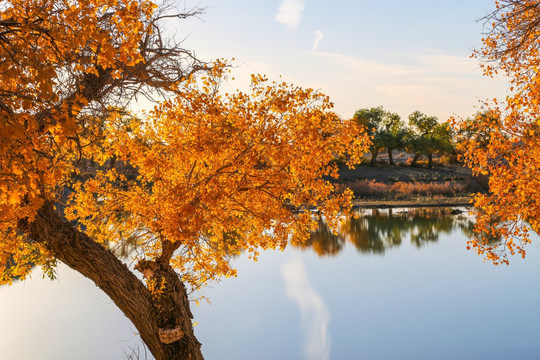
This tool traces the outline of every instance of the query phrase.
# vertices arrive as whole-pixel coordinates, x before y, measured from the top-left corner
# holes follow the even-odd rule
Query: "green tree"
[[[449,123],[441,123],[436,126],[433,132],[434,152],[440,156],[444,155],[448,155],[455,154],[456,150],[455,140],[456,138],[454,129],[450,125]]]
[[[415,111],[408,117],[410,130],[407,136],[408,149],[415,154],[411,165],[414,166],[421,155],[424,154],[428,157],[428,167],[432,169],[433,163],[432,159],[434,153],[441,149],[445,146],[447,138],[445,134],[450,135],[445,129],[446,125],[439,124],[437,118],[433,116],[427,116],[419,111]]]
[[[365,108],[356,111],[353,117],[356,121],[358,125],[367,129],[367,134],[371,137],[372,143],[369,149],[371,155],[370,166],[375,166],[376,158],[377,156],[385,147],[379,131],[386,113],[381,105],[377,107]]]
[[[488,147],[492,136],[495,132],[494,129],[501,126],[501,116],[500,111],[494,110],[484,110],[486,111],[477,112],[473,117],[463,120],[458,123],[454,122],[455,141],[458,145],[458,149],[461,153],[468,147],[473,145],[484,149]]]
[[[398,150],[403,149],[405,145],[404,140],[405,139],[407,130],[404,123],[401,118],[397,113],[386,112],[382,123],[382,127],[379,132],[381,141],[387,149],[388,153],[389,163],[390,165],[394,165],[393,156],[392,154],[393,150]]]
[[[387,148],[390,164],[394,164],[392,154],[392,150],[403,148],[404,124],[398,114],[386,111],[381,105],[377,107],[359,109],[353,117],[359,125],[365,127],[372,138],[372,144],[369,149],[371,155],[370,166],[375,166],[377,155]]]

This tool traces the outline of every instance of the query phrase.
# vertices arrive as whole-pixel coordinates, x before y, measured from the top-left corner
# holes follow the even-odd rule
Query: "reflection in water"
[[[384,254],[387,249],[400,246],[404,238],[410,237],[411,243],[418,247],[438,241],[439,233],[448,234],[455,229],[460,229],[465,235],[470,236],[474,225],[472,219],[460,212],[455,210],[441,208],[421,209],[395,210],[390,209],[386,210],[374,209],[357,213],[358,217],[349,219],[342,223],[335,234],[323,220],[319,218],[319,226],[307,242],[298,246],[304,248],[312,248],[318,255],[336,255],[342,250],[346,242],[353,244],[361,253],[369,253]]]
[[[296,301],[301,310],[302,318],[303,332],[306,337],[304,351],[305,358],[309,360],[328,360],[330,352],[330,341],[328,333],[328,326],[330,317],[328,308],[318,293],[312,288],[303,263],[299,260],[294,260],[286,263],[281,266],[281,272],[286,285],[286,292],[289,297]]]

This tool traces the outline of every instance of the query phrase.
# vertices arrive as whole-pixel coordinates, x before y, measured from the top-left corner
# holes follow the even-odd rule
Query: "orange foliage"
[[[314,206],[336,222],[340,209],[350,206],[351,192],[334,197],[332,185],[322,178],[327,175],[337,176],[337,168],[328,165],[333,157],[346,154],[352,162],[359,160],[369,142],[365,133],[350,121],[344,121],[329,111],[332,105],[326,97],[318,92],[281,83],[268,84],[263,76],[254,76],[250,93],[220,94],[218,84],[224,80],[224,64],[217,62],[207,76],[198,79],[180,74],[176,82],[150,78],[151,57],[161,53],[144,50],[154,29],[154,4],[149,1],[97,1],[12,0],[2,5],[0,46],[0,185],[0,283],[28,274],[32,264],[54,265],[55,259],[45,244],[32,241],[21,230],[20,221],[32,221],[43,203],[54,203],[58,211],[96,241],[110,247],[131,246],[133,258],[168,262],[182,274],[184,280],[196,287],[217,276],[234,274],[228,263],[229,255],[246,250],[257,256],[258,249],[283,248],[289,239],[302,242],[316,224],[306,209]],[[139,85],[177,93],[140,119],[122,110],[107,106],[106,97],[116,90],[120,99]]]
[[[155,5],[149,1],[132,2],[74,1],[67,2],[43,0],[15,1],[2,2],[0,20],[0,150],[0,234],[4,234],[0,243],[0,264],[19,264],[10,268],[11,276],[24,276],[32,262],[39,262],[37,245],[27,241],[16,230],[17,221],[24,218],[32,219],[45,200],[57,199],[59,190],[75,170],[74,165],[81,155],[80,150],[92,142],[98,135],[95,122],[84,120],[81,111],[97,96],[88,85],[92,76],[96,81],[107,67],[107,76],[121,78],[122,72],[143,60],[138,44],[149,29],[141,26],[151,17]]]
[[[284,248],[291,236],[293,242],[304,241],[316,223],[307,210],[315,206],[332,219],[337,219],[340,211],[350,206],[351,193],[346,192],[336,197],[332,195],[333,186],[321,178],[326,175],[337,176],[337,167],[328,165],[335,154],[348,154],[354,162],[366,151],[367,137],[350,121],[343,121],[326,110],[331,106],[327,98],[313,91],[276,83],[268,84],[265,78],[254,75],[250,92],[222,96],[215,88],[221,80],[221,69],[215,69],[213,75],[185,85],[181,96],[163,102],[143,120],[131,118],[126,126],[124,118],[110,119],[111,125],[106,131],[105,152],[99,155],[101,163],[110,161],[113,157],[135,169],[104,169],[89,181],[76,181],[74,196],[67,209],[68,218],[78,221],[94,239],[101,242],[122,243],[128,239],[136,242],[140,257],[159,259],[169,255],[172,264],[192,286],[196,287],[217,276],[234,274],[228,263],[229,256],[245,250],[257,257],[259,249]],[[165,255],[167,245],[175,251]]]
[[[337,176],[337,167],[330,161],[336,156],[346,157],[355,164],[369,147],[369,137],[352,121],[344,121],[330,111],[332,105],[327,97],[317,92],[281,83],[269,83],[263,76],[254,76],[249,93],[220,94],[218,85],[225,80],[224,62],[204,63],[170,39],[162,38],[161,20],[194,16],[199,10],[174,15],[146,0],[6,0],[0,6],[0,284],[28,276],[33,265],[41,265],[52,276],[58,259],[87,277],[109,295],[139,331],[141,337],[156,359],[202,359],[200,344],[194,337],[185,282],[195,290],[215,277],[235,275],[229,263],[230,256],[246,250],[255,260],[260,249],[283,248],[289,242],[302,243],[317,225],[310,212],[315,207],[336,228],[342,210],[350,209],[352,193],[335,194],[326,176]],[[167,100],[156,102],[154,110],[137,117],[124,109],[141,94],[152,100],[157,96]],[[128,258],[145,277],[143,283],[120,259]]]
[[[473,120],[455,125],[464,133],[470,132],[472,126],[474,136],[464,139],[461,149],[465,163],[473,169],[475,173],[489,175],[489,194],[476,194],[475,201],[477,214],[476,237],[469,242],[469,246],[496,264],[508,262],[507,255],[517,253],[524,257],[525,253],[524,245],[530,242],[529,231],[540,231],[540,206],[539,149],[540,131],[539,125],[540,111],[539,103],[540,95],[540,59],[538,51],[540,43],[540,28],[537,23],[540,13],[540,0],[505,0],[497,2],[497,10],[487,17],[492,29],[483,40],[484,47],[475,54],[485,60],[483,66],[486,76],[492,76],[498,72],[505,73],[510,79],[512,94],[502,102],[495,99],[489,106],[489,111],[477,115]],[[493,239],[504,240],[498,245],[493,245]]]

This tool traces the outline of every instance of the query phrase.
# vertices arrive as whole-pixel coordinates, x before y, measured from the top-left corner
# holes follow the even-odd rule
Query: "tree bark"
[[[389,148],[388,149],[389,165],[395,165],[393,159],[392,153],[393,149]]]
[[[374,167],[376,164],[376,160],[378,153],[379,152],[372,152],[371,156],[370,165],[372,167]]]
[[[148,288],[136,277],[132,271],[108,250],[77,229],[55,211],[52,204],[46,203],[39,210],[34,221],[23,220],[19,221],[19,229],[27,235],[30,239],[46,246],[56,258],[94,282],[99,288],[105,292],[132,322],[139,332],[142,339],[157,360],[181,360],[185,359],[196,360],[203,359],[199,343],[194,335],[189,308],[189,303],[185,287],[172,268],[168,268],[159,272],[160,276],[166,279],[166,292],[173,294],[167,298],[169,302],[169,310],[173,309],[176,325],[181,327],[183,334],[181,339],[170,344],[165,344],[160,340],[159,329],[170,324],[170,319],[161,318],[164,314],[158,310],[156,300],[161,302],[161,298],[152,295]]]
[[[416,153],[414,157],[412,162],[411,162],[410,166],[414,166],[412,167],[416,166],[416,164],[421,155],[420,153]]]

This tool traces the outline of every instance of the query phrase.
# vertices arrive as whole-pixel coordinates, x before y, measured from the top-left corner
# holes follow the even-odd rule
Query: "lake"
[[[472,219],[465,215],[444,216],[419,210],[406,214],[398,210],[369,212],[343,226],[335,236],[321,223],[318,231],[304,248],[289,247],[283,252],[263,252],[256,263],[243,256],[234,259],[239,277],[225,279],[195,295],[209,297],[211,304],[204,301],[192,306],[197,324],[195,330],[207,359],[510,359],[540,359],[540,242],[536,237],[528,248],[526,259],[512,258],[509,266],[493,266],[466,248],[467,235],[471,231]],[[42,280],[40,270],[35,271],[31,280],[0,288],[0,359],[129,359],[133,352],[139,351],[139,359],[145,359],[144,349],[135,329],[107,297],[88,280],[64,266],[59,266],[58,281]]]

